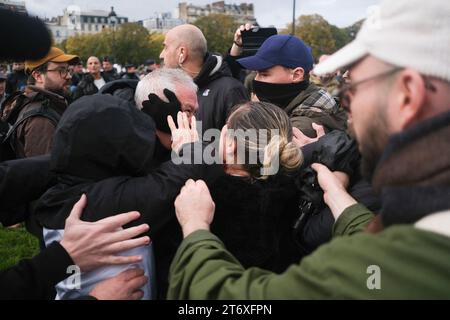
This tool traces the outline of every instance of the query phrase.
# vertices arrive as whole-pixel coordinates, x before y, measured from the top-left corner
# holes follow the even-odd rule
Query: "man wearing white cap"
[[[280,275],[257,269],[244,270],[226,250],[220,240],[208,231],[214,214],[214,205],[203,182],[188,182],[175,202],[178,217],[185,237],[171,266],[169,298],[184,299],[334,299],[416,299],[449,298],[450,242],[450,30],[450,2],[443,0],[397,0],[383,2],[376,17],[367,20],[356,40],[316,68],[316,74],[330,73],[344,67],[350,70],[351,84],[341,90],[350,116],[349,121],[355,132],[365,163],[365,170],[382,199],[382,209],[376,217],[353,199],[345,190],[345,183],[321,164],[313,165],[318,173],[318,181],[324,191],[324,199],[335,215],[334,239]]]

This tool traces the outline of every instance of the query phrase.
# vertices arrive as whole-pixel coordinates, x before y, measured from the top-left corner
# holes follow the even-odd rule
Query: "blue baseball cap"
[[[245,68],[249,70],[259,71],[268,69],[274,66],[279,65],[289,68],[295,68],[299,67],[303,68],[308,73],[313,67],[313,57],[311,52],[311,48],[306,45],[301,39],[291,35],[273,35],[265,41],[254,56],[238,59],[237,62]]]

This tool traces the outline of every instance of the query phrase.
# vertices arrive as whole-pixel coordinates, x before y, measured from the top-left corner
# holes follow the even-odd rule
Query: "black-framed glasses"
[[[367,82],[376,80],[380,80],[386,77],[391,76],[400,71],[404,69],[400,67],[396,67],[385,72],[381,73],[375,75],[359,81],[353,83],[343,84],[339,89],[337,93],[340,103],[341,107],[348,112],[350,112],[351,99],[355,92],[355,89],[360,85]]]
[[[68,77],[67,76],[70,72],[69,68],[65,67],[58,67],[60,68],[52,69],[47,69],[47,72],[59,72],[59,73],[62,78]]]

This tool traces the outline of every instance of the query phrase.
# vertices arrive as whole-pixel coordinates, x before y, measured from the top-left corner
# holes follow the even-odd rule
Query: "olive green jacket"
[[[322,246],[298,264],[293,265],[280,275],[256,268],[244,269],[232,255],[228,253],[219,239],[206,230],[197,231],[187,237],[181,245],[172,263],[170,275],[169,299],[402,299],[450,299],[450,236],[425,230],[414,225],[394,225],[375,235],[362,232],[374,214],[361,205],[357,204],[346,209],[336,222],[334,228],[334,239],[329,243]],[[447,216],[447,223],[450,223],[450,212]],[[446,227],[440,228],[448,230],[450,225]]]

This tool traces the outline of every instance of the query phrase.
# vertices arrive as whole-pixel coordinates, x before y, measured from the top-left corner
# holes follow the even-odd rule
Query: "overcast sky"
[[[116,13],[122,15],[129,17],[132,21],[145,19],[151,16],[156,12],[174,12],[174,9],[178,6],[179,0],[70,0],[25,0],[29,12],[44,17],[48,18],[62,14],[64,8],[71,4],[79,5],[82,10],[97,9],[110,10],[110,6],[114,6]],[[348,26],[361,19],[366,17],[368,7],[379,4],[381,0],[297,0],[296,15],[316,13],[320,14],[326,18],[329,22],[340,27]],[[234,3],[238,4],[242,2],[254,3],[255,9],[255,13],[258,23],[263,26],[275,26],[279,28],[283,27],[292,20],[293,0],[232,0],[230,1],[225,1],[227,4]],[[214,0],[194,0],[185,2],[202,5],[214,2]]]

